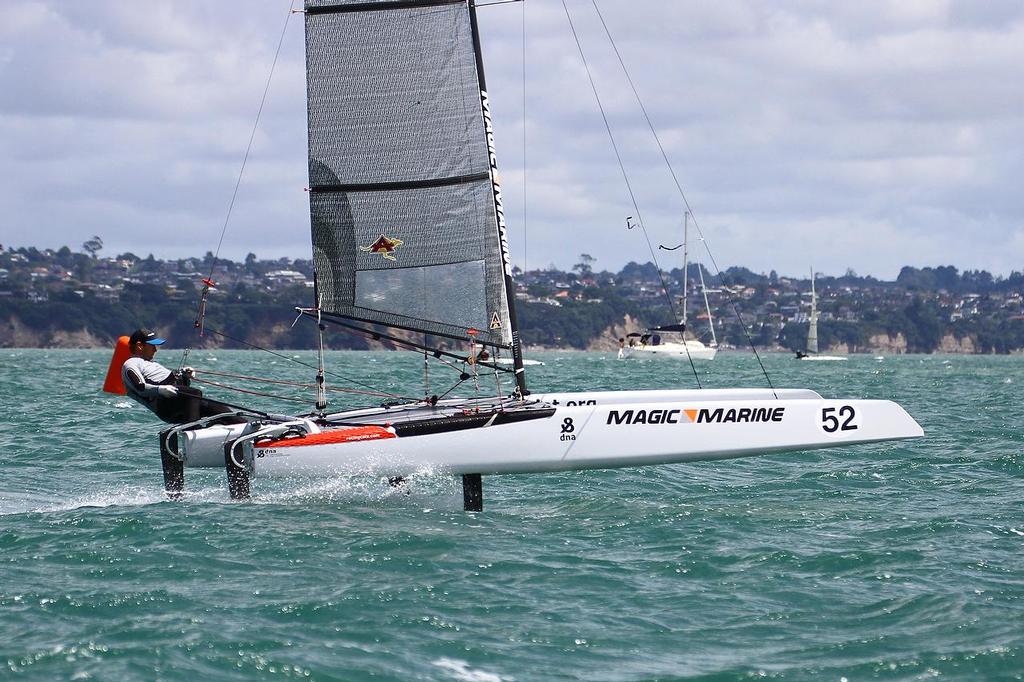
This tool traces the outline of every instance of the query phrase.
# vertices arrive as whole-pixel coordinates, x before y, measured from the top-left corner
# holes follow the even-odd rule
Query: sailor
[[[129,338],[130,358],[122,365],[121,376],[128,395],[151,410],[162,420],[168,423],[186,423],[200,418],[233,411],[226,405],[203,398],[200,390],[188,386],[195,371],[190,367],[185,367],[179,372],[173,372],[153,360],[159,346],[165,343],[165,339],[158,337],[156,333],[148,329],[137,329]]]

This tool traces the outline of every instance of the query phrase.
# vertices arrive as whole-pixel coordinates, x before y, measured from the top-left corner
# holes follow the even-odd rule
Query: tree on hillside
[[[580,262],[573,266],[573,270],[579,272],[580,277],[583,278],[589,277],[592,273],[592,266],[596,259],[588,254],[584,253],[579,255]]]
[[[83,243],[83,249],[90,254],[91,258],[95,259],[98,253],[103,247],[103,242],[100,236],[94,235],[92,238]]]
[[[935,302],[924,300],[916,295],[911,302],[904,308],[903,313],[909,325],[905,332],[910,352],[918,352],[929,353],[938,347],[943,331],[941,311]]]
[[[652,281],[659,279],[659,272],[656,266],[652,262],[647,262],[642,265],[631,261],[622,268],[619,274],[619,278],[624,281]]]
[[[74,258],[70,248],[66,246],[62,246],[55,255],[55,261],[63,267],[66,268],[72,267],[74,263]]]

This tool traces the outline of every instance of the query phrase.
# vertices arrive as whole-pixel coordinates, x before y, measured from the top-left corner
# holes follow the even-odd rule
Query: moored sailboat
[[[698,264],[698,271],[711,340],[709,344],[704,343],[691,333],[688,339],[688,283],[689,277],[688,234],[689,212],[684,213],[683,266],[683,277],[682,315],[679,324],[652,329],[645,333],[630,333],[620,341],[618,359],[641,358],[649,358],[653,357],[710,361],[714,359],[718,349],[713,317],[704,280],[703,267]],[[679,341],[662,339],[661,333],[679,334]],[[662,246],[665,250],[673,250],[678,247],[669,248]]]
[[[530,395],[515,308],[514,288],[474,0],[305,0],[311,231],[316,274],[315,307],[300,310],[320,325],[332,323],[356,333],[406,343],[428,356],[464,362],[459,382],[475,377],[480,368],[503,369],[496,360],[511,359],[514,387],[509,395],[485,396],[446,399],[426,394],[419,400],[334,412],[326,407],[322,362],[315,409],[295,416],[244,410],[175,426],[161,433],[161,451],[167,491],[181,493],[185,467],[225,467],[232,498],[248,497],[253,476],[376,472],[396,480],[427,467],[462,475],[465,509],[482,509],[482,475],[633,466],[718,459],[918,437],[923,430],[898,404],[885,400],[826,400],[813,391],[800,389],[730,389],[573,392]],[[424,335],[423,343],[408,342],[409,334]],[[452,343],[470,347],[469,354],[452,349]]]

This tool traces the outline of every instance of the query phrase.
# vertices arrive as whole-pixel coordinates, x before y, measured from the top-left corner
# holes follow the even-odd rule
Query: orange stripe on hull
[[[256,448],[274,448],[334,444],[396,438],[396,434],[390,430],[379,426],[364,426],[360,427],[339,428],[299,437],[288,438],[257,443]]]

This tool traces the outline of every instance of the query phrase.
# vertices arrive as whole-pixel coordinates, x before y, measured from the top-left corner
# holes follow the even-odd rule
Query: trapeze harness
[[[121,373],[122,379],[128,396],[144,405],[165,422],[175,424],[187,423],[201,418],[232,411],[227,405],[204,398],[201,391],[189,386],[188,377],[176,372],[172,372],[158,363],[134,355],[123,363]],[[161,395],[161,387],[174,386],[176,395]]]

